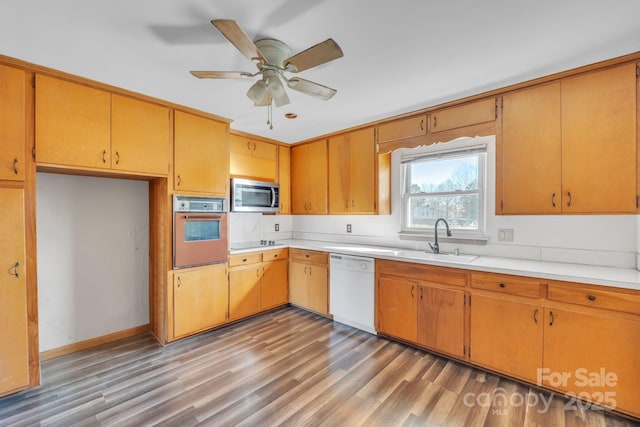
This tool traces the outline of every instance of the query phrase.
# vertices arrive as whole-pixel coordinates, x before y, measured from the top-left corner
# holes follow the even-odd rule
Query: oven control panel
[[[173,202],[173,208],[174,212],[227,212],[227,200],[223,198],[182,196],[174,195]]]

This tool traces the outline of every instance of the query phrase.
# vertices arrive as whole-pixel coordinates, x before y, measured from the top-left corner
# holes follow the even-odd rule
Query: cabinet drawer
[[[496,120],[496,106],[494,98],[478,101],[437,111],[431,113],[431,119],[430,128],[431,132],[438,132],[461,127],[492,121]]]
[[[427,131],[426,114],[400,120],[396,120],[391,122],[379,125],[378,130],[378,141],[379,143],[392,141],[419,136],[426,135]]]
[[[282,259],[287,259],[289,255],[289,251],[288,248],[279,248],[281,249],[276,249],[264,251],[262,254],[262,258],[263,262],[272,261]]]
[[[328,265],[328,253],[315,251],[295,249],[291,249],[290,253],[290,257],[294,260],[300,262],[304,262],[312,264],[323,265]]]
[[[640,294],[634,294],[603,290],[586,287],[574,286],[570,284],[565,285],[561,284],[549,284],[548,289],[548,299],[550,300],[576,304],[592,307],[601,308],[638,314],[640,313]]]
[[[252,264],[261,262],[262,258],[262,252],[250,252],[252,253],[233,254],[229,256],[229,268],[234,266]]]
[[[471,280],[471,288],[481,289],[515,295],[533,298],[540,298],[540,283],[538,279],[532,279],[518,276],[478,273],[472,273]]]

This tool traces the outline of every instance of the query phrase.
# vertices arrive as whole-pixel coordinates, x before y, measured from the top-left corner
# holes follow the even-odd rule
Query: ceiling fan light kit
[[[276,39],[263,39],[253,42],[234,20],[222,19],[217,19],[210,21],[243,55],[256,64],[258,71],[254,73],[239,71],[191,71],[192,75],[198,78],[211,78],[216,79],[261,77],[247,91],[248,98],[257,106],[266,106],[271,107],[272,103],[279,107],[289,104],[290,102],[283,83],[289,88],[323,100],[327,100],[334,96],[337,91],[329,87],[297,77],[289,78],[284,73],[297,73],[342,57],[343,53],[338,44],[333,39],[328,39],[309,48],[293,56],[288,45]],[[272,128],[271,111],[269,111],[267,124]]]

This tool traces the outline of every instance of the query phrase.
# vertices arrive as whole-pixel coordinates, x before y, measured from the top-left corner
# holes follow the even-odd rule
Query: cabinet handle
[[[18,158],[15,158],[13,161],[13,168],[14,174],[18,174],[17,164],[18,162]]]
[[[552,206],[552,207],[556,207],[555,199],[556,195],[556,193],[553,193],[552,196],[551,200]]]
[[[507,286],[503,283],[500,283],[499,286],[500,288],[504,288]]]
[[[20,265],[18,261],[16,261],[12,268],[13,270],[13,272],[11,274],[15,276],[17,278],[19,278],[18,268]]]
[[[181,184],[181,176],[179,175],[177,175],[177,185],[180,186]]]
[[[349,202],[350,201],[346,200],[345,208],[348,209],[349,207]]]
[[[424,119],[421,119],[420,124],[420,130],[423,131],[424,131]]]
[[[305,264],[304,271],[305,276],[307,273],[307,267]]]
[[[255,153],[256,150],[256,146],[257,148],[255,141],[253,144],[253,150]]]
[[[437,125],[437,118],[434,114],[433,119],[433,128],[435,129]]]
[[[537,316],[538,314],[538,310],[537,307],[534,311],[533,318],[535,323],[537,324],[538,322]]]
[[[411,297],[414,298],[414,286],[412,286],[411,289]]]
[[[102,159],[103,163],[106,163],[106,155],[107,151],[105,150],[103,150],[102,155]]]
[[[588,297],[587,297],[589,301],[594,301],[596,300],[596,296],[592,295],[588,295]]]
[[[260,277],[260,267],[258,267],[256,271],[256,277]]]
[[[568,199],[567,206],[568,207],[570,207],[572,203],[572,197],[571,192],[567,192]]]
[[[251,145],[250,141],[247,141],[247,147],[248,151],[251,151]]]
[[[265,269],[266,268],[262,267],[262,275],[266,274],[265,273]]]
[[[278,257],[278,254],[274,254],[273,257],[276,258]]]
[[[313,275],[312,274],[312,266],[309,266],[309,276]]]
[[[119,164],[120,156],[119,157],[119,153],[117,150],[115,153],[116,158],[116,162],[114,163]]]
[[[242,261],[242,262],[246,262],[247,260],[247,258],[243,258]]]
[[[423,297],[423,289],[425,288],[420,287],[420,298],[422,301]]]
[[[549,310],[550,318],[549,326],[552,326],[554,322],[555,318],[554,320],[554,315],[553,311]]]
[[[305,257],[308,258],[311,256],[309,254],[305,254]]]
[[[181,285],[181,279],[179,275],[177,278],[177,287],[180,287]]]
[[[355,207],[355,203],[353,199],[351,204],[352,206],[353,209]]]

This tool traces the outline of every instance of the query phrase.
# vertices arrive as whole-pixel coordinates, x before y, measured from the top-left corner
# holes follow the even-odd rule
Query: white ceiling
[[[294,142],[598,61],[640,51],[640,0],[440,0],[109,0],[0,0],[0,53],[232,119],[231,128],[283,141]],[[338,92],[330,101],[322,101],[289,89],[291,104],[274,110],[274,130],[266,128],[267,108],[254,106],[245,94],[252,80],[200,80],[191,76],[188,70],[218,70],[255,71],[255,66],[230,44],[209,22],[215,18],[234,19],[253,40],[267,37],[282,40],[296,53],[330,37],[341,46],[345,57],[300,73],[300,77],[335,88]],[[296,121],[283,118],[286,112],[298,113]]]

